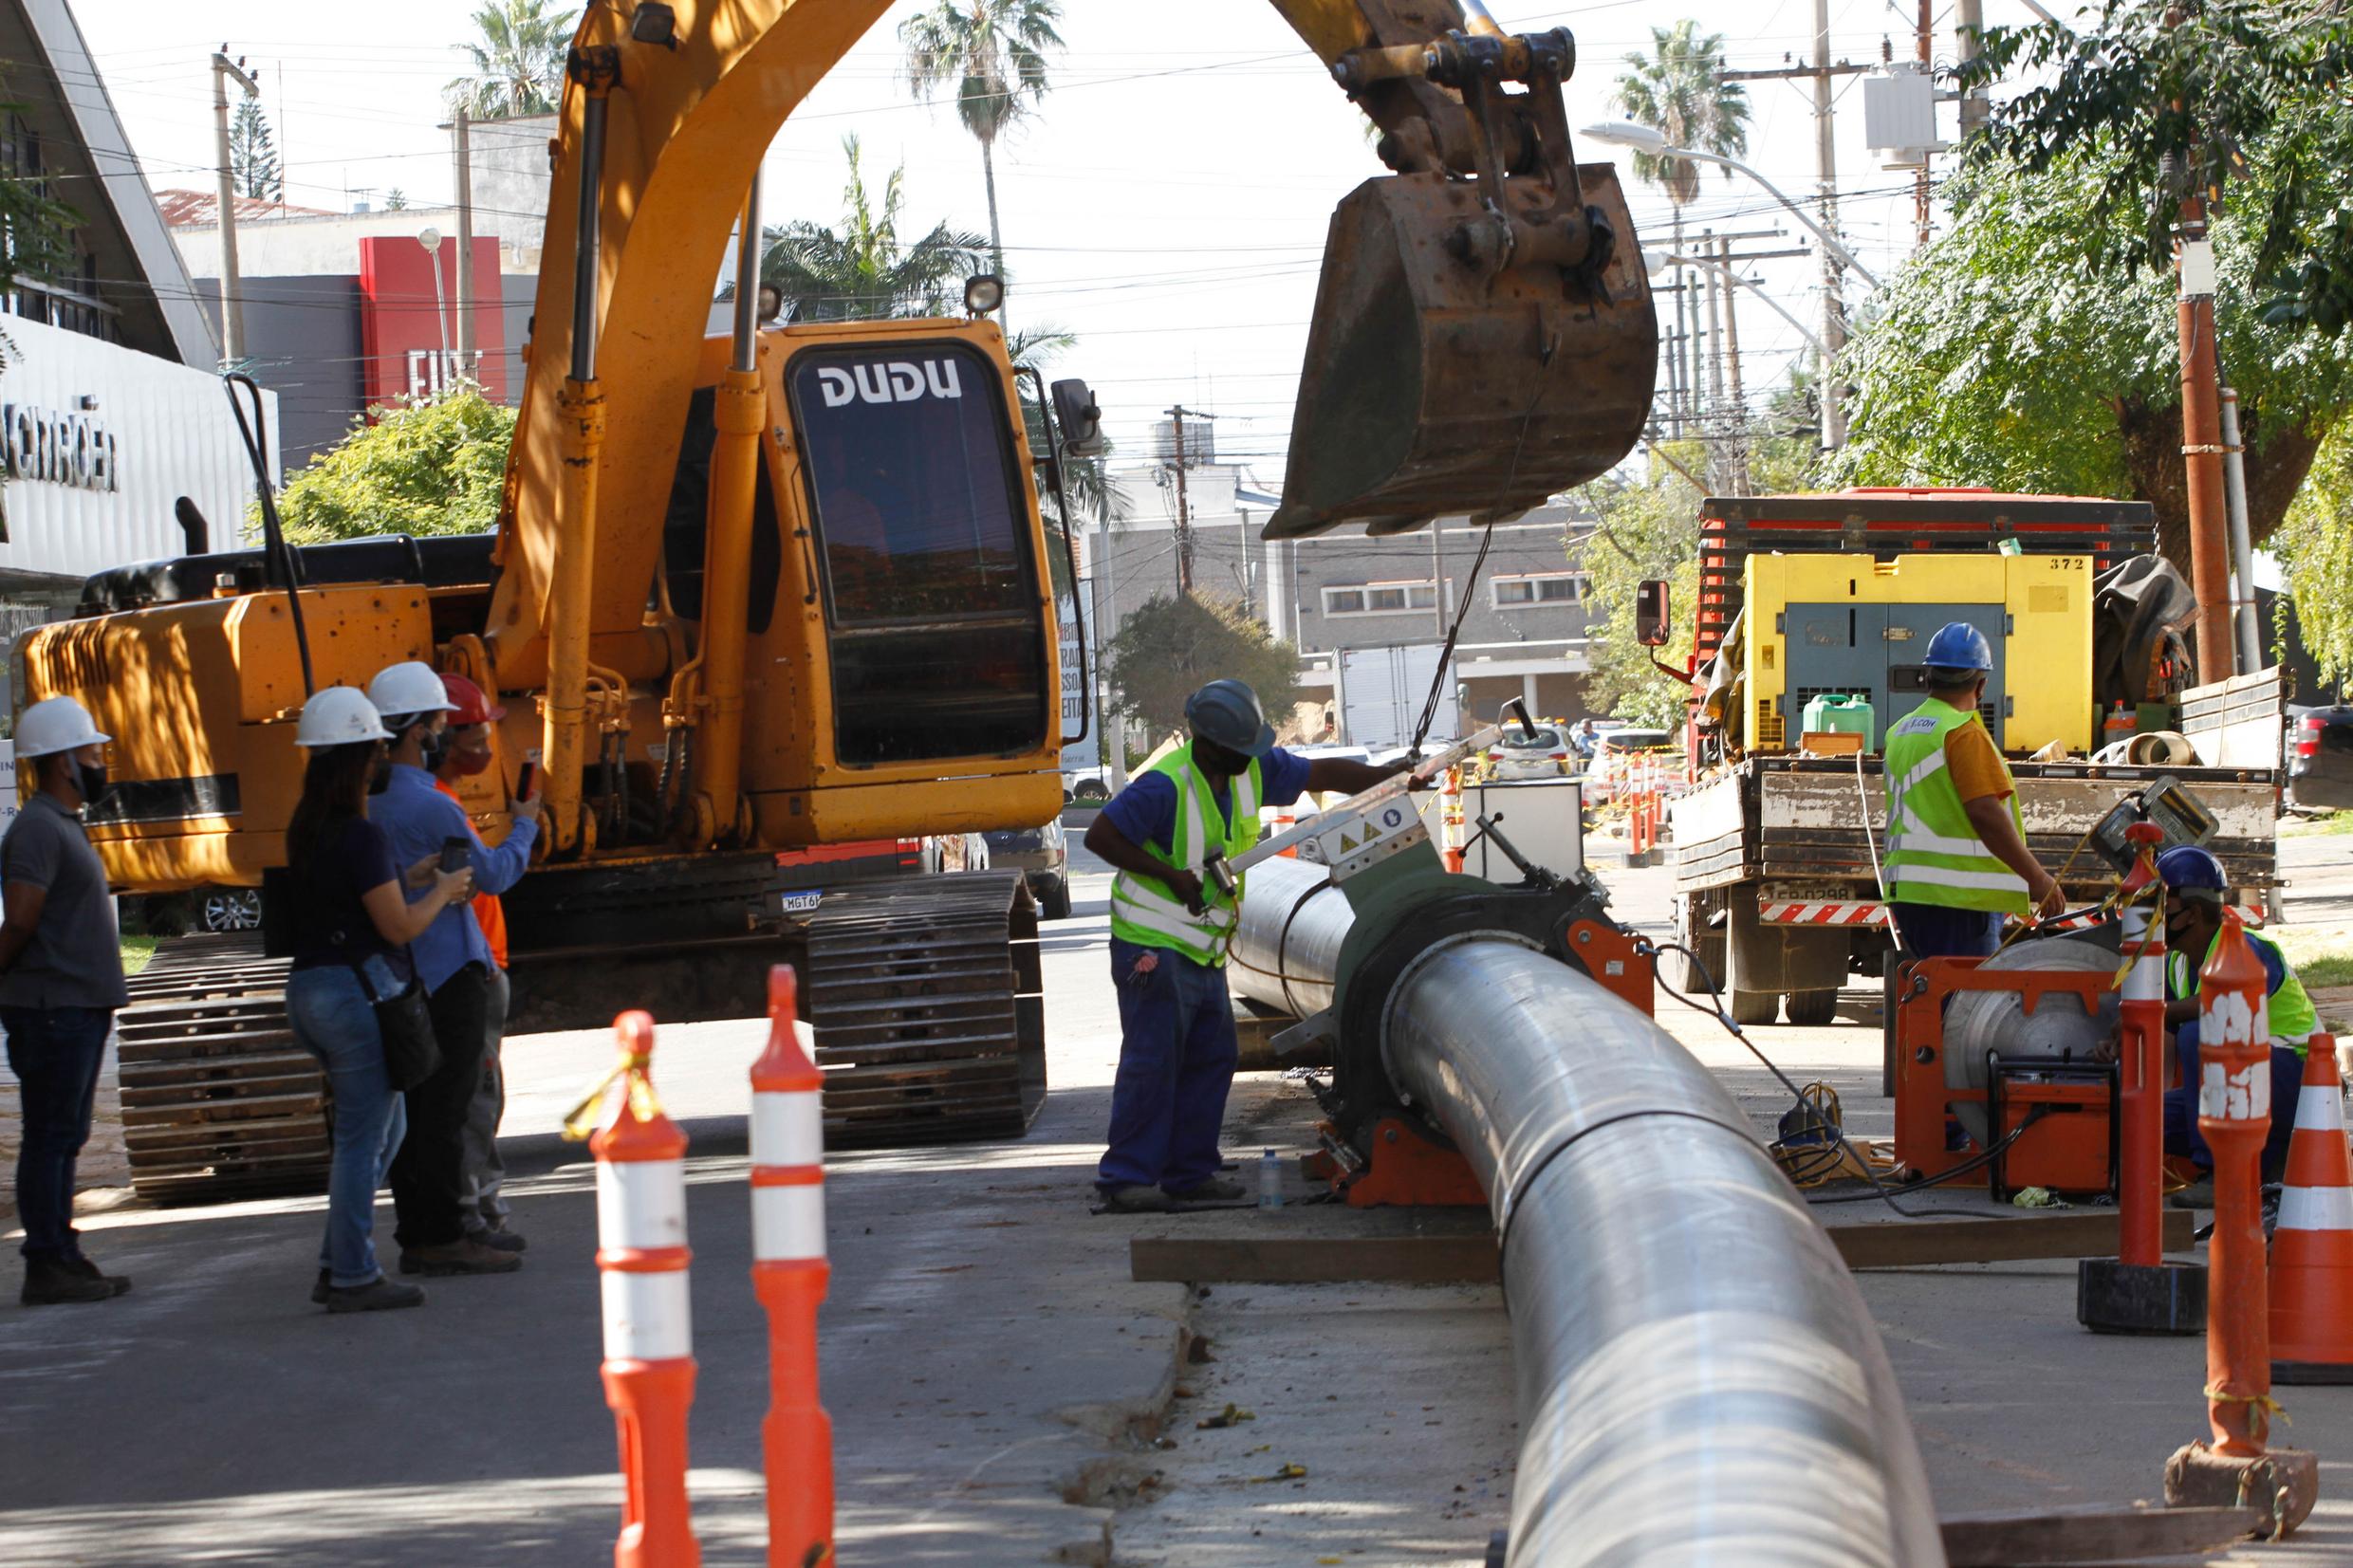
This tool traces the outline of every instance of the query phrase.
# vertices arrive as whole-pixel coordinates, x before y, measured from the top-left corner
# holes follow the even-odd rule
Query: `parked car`
[[[1021,869],[1045,919],[1065,919],[1071,914],[1071,894],[1068,875],[1066,835],[1058,818],[1035,828],[991,831],[985,835],[991,866],[1000,869]]]
[[[2291,707],[2288,710],[2287,745],[2288,783],[2286,799],[2290,809],[2315,812],[2353,809],[2353,707],[2333,706],[2310,708]]]
[[[1566,736],[1555,726],[1538,724],[1531,732],[1524,732],[1517,724],[1509,724],[1485,752],[1485,768],[1488,778],[1503,782],[1558,778],[1568,770],[1572,748]]]
[[[1066,768],[1063,771],[1064,803],[1067,805],[1074,802],[1098,803],[1108,800],[1112,792],[1109,768],[1100,766],[1086,767]]]

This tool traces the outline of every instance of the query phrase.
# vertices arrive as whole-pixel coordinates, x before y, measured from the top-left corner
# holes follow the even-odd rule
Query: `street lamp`
[[[417,241],[432,259],[435,296],[436,323],[439,329],[441,348],[435,375],[432,379],[431,393],[435,397],[445,390],[450,378],[452,360],[450,349],[448,319],[445,301],[440,255],[443,237],[437,228],[428,226],[417,233]]]
[[[1645,249],[1641,253],[1646,273],[1655,278],[1672,267],[1680,266],[1704,267],[1721,274],[1732,282],[1748,288],[1797,331],[1818,355],[1824,352],[1823,340],[1752,279],[1741,275],[1733,268],[1705,256],[1693,256]]]
[[[1662,131],[1632,121],[1613,120],[1584,126],[1581,136],[1605,145],[1619,146],[1648,154],[1718,165],[1748,175],[1782,204],[1821,241],[1829,252],[1876,289],[1878,279],[1828,231],[1801,206],[1751,166],[1734,159],[1711,153],[1672,145]]]

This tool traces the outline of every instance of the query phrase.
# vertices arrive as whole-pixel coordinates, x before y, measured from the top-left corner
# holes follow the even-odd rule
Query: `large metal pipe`
[[[1469,935],[1437,944],[1399,975],[1386,1005],[1381,1057],[1394,1083],[1462,1149],[1488,1194],[1502,1244],[1523,1432],[1507,1561],[1512,1565],[1705,1561],[1744,1564],[1938,1564],[1944,1560],[1934,1505],[1897,1384],[1869,1313],[1833,1245],[1751,1135],[1743,1114],[1715,1079],[1652,1021],[1567,967],[1507,936]],[[1277,860],[1252,869],[1234,946],[1236,988],[1268,1001],[1329,994],[1349,907],[1316,867]]]

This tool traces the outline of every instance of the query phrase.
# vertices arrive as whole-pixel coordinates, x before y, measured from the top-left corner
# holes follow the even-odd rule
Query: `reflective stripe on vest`
[[[2279,987],[2268,996],[2268,1013],[2270,1043],[2294,1047],[2300,1057],[2306,1056],[2307,1039],[2321,1028],[2316,1008],[2276,943],[2249,930],[2244,932],[2250,944],[2278,961],[2282,977]],[[2198,994],[2198,972],[2191,968],[2187,952],[2173,949],[2167,952],[2167,985],[2169,1000],[2187,1000]],[[2221,936],[2217,932],[2197,969],[2211,959]]]
[[[1207,782],[1193,766],[1190,744],[1171,751],[1149,770],[1168,778],[1175,787],[1177,804],[1167,853],[1149,840],[1139,846],[1151,858],[1173,869],[1199,872],[1214,846],[1231,861],[1257,842],[1263,785],[1260,762],[1253,760],[1246,772],[1231,781],[1231,818],[1221,817]],[[1111,935],[1142,946],[1172,950],[1204,966],[1222,967],[1239,909],[1204,877],[1208,913],[1196,916],[1156,880],[1122,871],[1116,876],[1111,895]]]
[[[2029,909],[2025,881],[1988,850],[1977,835],[1946,765],[1944,744],[1950,732],[1979,720],[1974,710],[1962,710],[1931,697],[1889,730],[1885,760],[1888,798],[1886,875],[1891,897],[1900,901],[2024,915]],[[2011,819],[2023,830],[2014,787],[2007,800]]]

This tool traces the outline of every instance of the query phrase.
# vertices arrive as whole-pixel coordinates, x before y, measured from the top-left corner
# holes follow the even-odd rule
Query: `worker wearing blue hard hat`
[[[2165,889],[2166,1022],[2175,1038],[2179,1082],[2165,1095],[2164,1145],[2167,1153],[2187,1159],[2201,1172],[2189,1188],[2173,1195],[2177,1208],[2211,1208],[2213,1157],[2197,1127],[2197,1101],[2201,1078],[2198,1050],[2199,974],[2220,938],[2230,885],[2217,858],[2201,847],[2183,845],[2167,850],[2158,858],[2158,872]],[[2321,1025],[2315,1007],[2276,943],[2250,930],[2245,934],[2266,971],[2274,1112],[2262,1163],[2266,1180],[2276,1180],[2283,1171],[2295,1121],[2293,1086],[2301,1080],[2307,1042]]]
[[[1888,906],[1902,946],[1916,957],[1989,957],[1996,950],[2003,917],[2055,916],[2065,906],[2057,881],[2027,846],[2017,807],[2015,782],[1979,714],[1992,665],[1992,647],[1975,626],[1954,621],[1931,638],[1923,660],[1927,697],[1911,714],[1890,727],[1886,745],[1887,847],[1884,868]]]
[[[1114,867],[1109,953],[1121,1015],[1121,1047],[1112,1098],[1108,1144],[1096,1177],[1105,1209],[1116,1212],[1163,1211],[1175,1203],[1238,1199],[1245,1189],[1220,1173],[1218,1136],[1239,1047],[1223,964],[1241,893],[1217,887],[1215,870],[1247,851],[1259,838],[1259,807],[1289,804],[1309,791],[1360,792],[1406,768],[1408,762],[1382,768],[1341,758],[1303,758],[1278,746],[1254,691],[1239,680],[1219,679],[1199,688],[1185,704],[1190,741],[1168,748],[1104,806],[1084,836],[1084,848]]]

